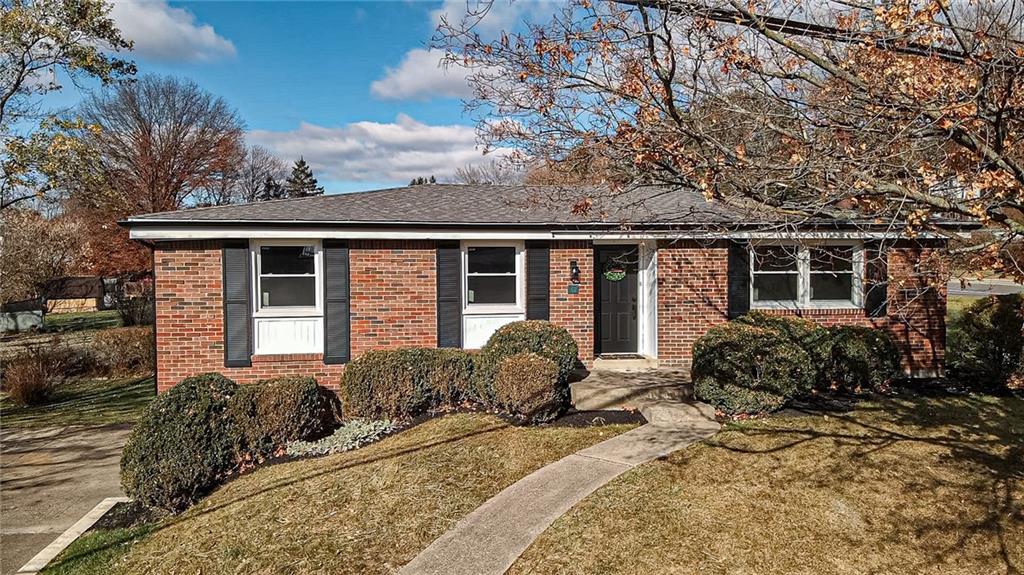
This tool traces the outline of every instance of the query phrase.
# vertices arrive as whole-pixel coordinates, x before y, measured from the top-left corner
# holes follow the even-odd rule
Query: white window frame
[[[461,243],[462,272],[461,282],[463,309],[463,314],[470,315],[519,314],[525,313],[525,241],[480,240],[478,241],[465,241]],[[470,247],[511,247],[515,249],[515,256],[516,302],[511,304],[468,303],[468,279],[470,275],[468,263],[468,252]],[[494,274],[471,274],[485,276]]]
[[[863,305],[864,250],[862,241],[836,240],[828,240],[796,242],[779,240],[781,241],[759,241],[751,244],[748,250],[749,258],[749,291],[748,295],[751,309],[861,309]],[[797,300],[776,300],[754,301],[755,247],[782,246],[797,250]],[[812,273],[810,269],[810,249],[823,246],[852,247],[852,291],[850,300],[810,300],[810,279]],[[791,272],[755,272],[760,273],[793,273]]]
[[[253,318],[296,318],[323,317],[323,295],[322,291],[323,281],[322,240],[305,239],[299,240],[254,240],[250,242],[250,249],[252,261],[252,280]],[[315,251],[314,256],[314,282],[315,306],[273,306],[263,307],[262,302],[260,284],[262,276],[261,269],[261,247],[288,247],[312,245]],[[306,277],[305,275],[299,276],[282,275],[277,277]]]

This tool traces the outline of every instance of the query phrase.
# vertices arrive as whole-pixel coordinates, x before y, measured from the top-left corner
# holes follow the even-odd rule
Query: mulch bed
[[[101,530],[124,529],[146,524],[155,523],[168,516],[170,512],[157,508],[148,507],[135,501],[117,503],[92,526],[88,531]]]

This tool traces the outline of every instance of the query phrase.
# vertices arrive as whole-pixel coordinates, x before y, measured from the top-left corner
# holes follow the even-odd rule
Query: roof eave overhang
[[[348,239],[669,239],[692,238],[783,238],[787,237],[824,238],[890,238],[902,236],[899,226],[842,222],[824,222],[802,225],[761,223],[678,223],[652,222],[640,224],[626,224],[611,222],[578,223],[446,222],[383,222],[226,220],[212,221],[142,218],[123,221],[118,223],[130,229],[131,238],[140,241],[160,241],[251,238],[306,238],[310,237]],[[979,226],[958,224],[943,226],[953,232],[971,231]],[[922,238],[937,238],[940,234],[921,234]]]

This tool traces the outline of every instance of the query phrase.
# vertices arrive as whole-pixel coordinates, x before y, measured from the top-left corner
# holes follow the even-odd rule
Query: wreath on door
[[[623,280],[626,276],[626,272],[623,265],[614,261],[609,261],[604,265],[603,275],[606,280],[616,282]]]

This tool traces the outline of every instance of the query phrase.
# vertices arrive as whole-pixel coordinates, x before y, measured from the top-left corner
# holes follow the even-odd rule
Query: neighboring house
[[[808,222],[796,230],[774,231],[761,219],[748,217],[686,192],[638,191],[617,200],[629,208],[603,208],[603,218],[573,215],[570,209],[530,201],[548,190],[518,186],[431,185],[143,215],[124,222],[133,237],[154,249],[158,387],[164,390],[190,374],[217,370],[243,383],[282,374],[307,374],[336,389],[345,363],[371,349],[410,346],[481,347],[498,326],[520,319],[548,319],[566,328],[578,341],[581,361],[590,365],[596,356],[644,356],[661,366],[689,367],[692,344],[711,327],[756,307],[782,314],[798,314],[826,324],[872,325],[891,331],[899,345],[906,373],[928,377],[942,372],[945,337],[945,284],[921,263],[946,242],[938,236],[896,239],[885,228]]]
[[[103,309],[105,291],[103,278],[98,277],[65,277],[51,280],[46,283],[43,290],[49,313],[65,313],[95,311]]]

